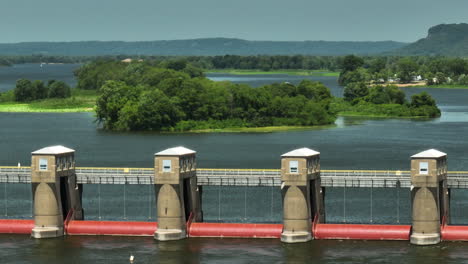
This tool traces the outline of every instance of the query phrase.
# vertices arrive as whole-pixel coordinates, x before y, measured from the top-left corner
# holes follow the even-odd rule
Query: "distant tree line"
[[[427,85],[444,84],[451,84],[468,85],[468,60],[464,58],[438,57],[361,57],[350,55],[344,57],[340,68],[341,70],[339,80],[340,85],[356,82],[377,83],[393,82],[404,83],[410,83],[413,81],[427,81]]]
[[[46,86],[43,81],[39,80],[32,81],[25,79],[19,79],[16,83],[16,85],[13,91],[14,96],[14,100],[20,102],[29,102],[31,101],[49,98],[67,98],[71,96],[71,89],[64,81],[49,80]]]
[[[189,64],[204,70],[219,69],[246,69],[267,71],[289,69],[341,71],[340,84],[344,85],[349,82],[361,81],[368,82],[385,82],[398,79],[401,83],[411,82],[416,75],[428,80],[428,85],[450,83],[468,85],[468,60],[464,58],[458,58],[434,56],[413,56],[409,57],[393,56],[356,56],[352,55],[342,56],[276,55],[267,55],[245,56],[235,55],[213,56],[134,56],[123,55],[101,56],[53,56],[39,55],[17,56],[0,56],[0,65],[8,65],[26,63],[86,63],[94,61],[119,61],[129,58],[134,61],[143,60],[151,65],[163,67],[167,63]]]
[[[0,57],[0,66],[10,66],[12,63],[8,60],[4,58]]]
[[[282,56],[279,55],[271,56],[266,55],[252,56],[224,55],[226,56],[200,57],[192,57],[186,58],[193,64],[206,69],[254,69],[266,71],[274,70],[287,69],[321,70],[321,69],[333,71],[339,69],[342,59],[340,56],[335,57],[331,56],[308,56],[304,55]]]

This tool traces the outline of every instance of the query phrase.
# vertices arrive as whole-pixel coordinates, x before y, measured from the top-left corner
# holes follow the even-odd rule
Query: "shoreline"
[[[184,131],[162,132],[163,133],[171,133],[169,134],[178,133],[267,133],[280,132],[295,131],[318,130],[331,128],[337,126],[334,124],[327,125],[307,126],[278,126],[256,127],[242,127],[234,128],[212,129],[208,129],[194,130]]]
[[[418,116],[399,116],[389,115],[369,114],[358,112],[348,111],[344,111],[337,114],[337,115],[341,117],[358,117],[369,118],[374,119],[372,118],[383,119],[405,119],[403,120],[412,119],[431,119],[438,118],[440,117],[436,117],[430,118],[432,117]]]
[[[372,86],[381,85],[385,86],[388,85],[394,85],[400,88],[422,88],[441,89],[468,89],[468,85],[454,84],[447,84],[433,85],[429,85],[428,86],[426,82],[419,82],[415,83],[397,84],[393,83],[375,84],[370,85]]]
[[[237,75],[269,75],[280,74],[284,75],[305,76],[322,76],[337,77],[339,76],[339,72],[330,71],[326,70],[314,70],[294,69],[290,69],[265,71],[253,69],[214,69],[210,70],[207,70],[204,72],[208,74],[213,73],[217,73]]]

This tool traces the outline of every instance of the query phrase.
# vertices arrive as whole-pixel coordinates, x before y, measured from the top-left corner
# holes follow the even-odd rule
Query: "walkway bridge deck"
[[[321,170],[321,185],[324,187],[397,187],[410,188],[410,171],[382,171],[360,170]],[[198,185],[214,186],[281,186],[280,170],[274,169],[202,169],[197,169]],[[154,168],[104,168],[76,167],[77,180],[79,184],[154,184]],[[31,183],[30,173],[31,175],[30,167],[0,167],[0,183]],[[448,188],[468,188],[468,171],[448,171]]]

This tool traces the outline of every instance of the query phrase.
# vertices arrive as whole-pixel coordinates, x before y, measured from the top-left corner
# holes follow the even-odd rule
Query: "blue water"
[[[174,134],[105,132],[97,129],[92,114],[86,113],[62,114],[38,114],[0,113],[0,165],[30,164],[30,152],[47,145],[62,144],[76,149],[77,166],[152,167],[154,153],[166,148],[181,145],[197,150],[198,167],[227,168],[278,168],[281,154],[298,147],[309,147],[321,152],[322,169],[380,169],[409,170],[409,157],[422,150],[436,148],[448,153],[449,170],[468,170],[468,157],[465,153],[468,145],[468,90],[456,89],[435,89],[407,88],[408,95],[426,90],[435,97],[443,112],[441,118],[426,120],[339,118],[334,127],[314,130],[260,134],[248,133]],[[276,239],[191,239],[177,242],[159,243],[150,238],[104,237],[70,237],[46,240],[32,240],[28,236],[0,235],[0,259],[7,263],[128,263],[129,254],[134,254],[138,263],[308,263],[379,263],[385,262],[436,263],[467,263],[466,243],[446,243],[429,247],[415,247],[406,242],[320,241],[291,245],[282,244]],[[326,188],[325,193],[326,221],[336,223],[376,223],[409,224],[411,215],[409,188]],[[212,187],[203,187],[203,208],[205,220],[216,222],[280,222],[282,218],[281,194],[279,188],[263,187]],[[86,219],[156,221],[156,212],[153,187],[149,186],[111,185],[83,185],[83,203]],[[31,187],[26,184],[0,184],[0,218],[31,218]],[[38,65],[24,65],[13,69],[8,78],[0,72],[0,89],[9,89],[17,76],[47,80],[66,72],[63,78],[73,85],[71,69],[60,68],[49,75],[24,74],[38,71]],[[468,224],[468,192],[464,190],[451,190],[451,224]],[[250,84],[256,86],[277,81],[299,82],[300,76],[244,76],[214,75],[210,78]],[[336,96],[342,93],[332,76],[323,80]]]
[[[81,65],[79,64],[43,64],[42,67],[37,63],[31,63],[27,64],[16,64],[9,67],[0,67],[0,93],[9,90],[14,89],[16,81],[19,79],[40,80],[46,82],[53,79],[63,81],[67,83],[72,86],[75,86],[77,82],[73,75],[73,71]]]

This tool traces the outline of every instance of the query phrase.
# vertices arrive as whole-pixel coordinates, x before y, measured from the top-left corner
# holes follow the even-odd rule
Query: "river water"
[[[322,169],[354,169],[409,170],[409,156],[429,148],[435,148],[448,153],[449,170],[468,170],[468,158],[465,153],[468,145],[468,90],[407,88],[405,92],[409,95],[425,90],[434,96],[443,112],[440,118],[428,120],[348,118],[339,118],[333,127],[300,131],[259,134],[249,133],[170,134],[106,132],[96,128],[93,115],[89,113],[67,113],[47,114],[25,113],[0,113],[0,165],[30,165],[30,152],[48,145],[61,144],[76,149],[77,166],[123,167],[151,167],[154,153],[169,147],[181,145],[196,150],[199,167],[210,168],[279,168],[281,154],[298,147],[307,147],[320,151]],[[12,263],[64,263],[68,257],[77,263],[127,263],[129,254],[134,254],[138,263],[158,262],[181,263],[300,263],[312,261],[319,263],[404,262],[459,262],[468,257],[465,243],[445,243],[432,247],[415,247],[403,242],[318,241],[299,245],[285,245],[275,240],[225,239],[191,239],[179,242],[160,243],[148,238],[70,237],[37,241],[26,236],[0,235],[0,257]],[[327,222],[410,224],[409,190],[401,188],[331,188],[326,191]],[[278,188],[230,187],[204,187],[203,192],[203,208],[206,221],[229,222],[280,222],[282,217],[281,197]],[[83,203],[87,219],[154,221],[155,217],[154,190],[149,186],[84,185]],[[37,63],[0,69],[0,87],[13,87],[16,77],[47,80],[60,78],[73,85],[72,65],[46,65],[39,69]],[[26,185],[2,184],[0,188],[0,214],[5,218],[31,218],[30,188]],[[326,84],[336,96],[342,95],[342,88],[337,85],[335,77],[308,77],[281,75],[241,76],[213,74],[209,78],[219,81],[225,80],[257,86],[282,81],[297,83],[304,78],[320,81]],[[463,190],[452,191],[452,224],[468,224],[467,203],[468,194]],[[52,67],[47,75],[43,72],[48,66]]]
[[[27,64],[16,64],[9,67],[0,67],[0,92],[2,92],[13,89],[17,80],[20,79],[41,80],[47,83],[48,80],[57,80],[66,82],[70,85],[75,86],[77,82],[76,81],[73,74],[73,70],[77,68],[81,64],[43,64],[43,65],[35,63],[29,63]]]

